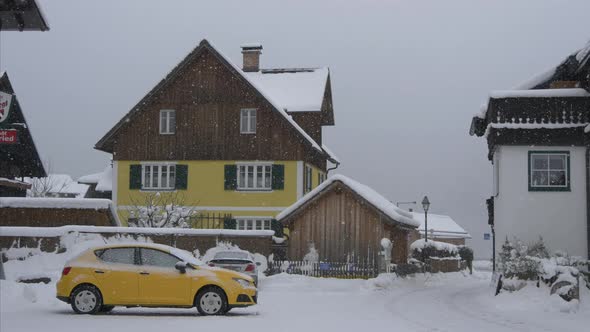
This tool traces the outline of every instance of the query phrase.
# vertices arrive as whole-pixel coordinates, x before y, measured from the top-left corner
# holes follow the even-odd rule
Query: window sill
[[[529,185],[529,192],[571,192],[571,188],[569,186],[567,187],[530,187]]]
[[[138,191],[143,192],[176,192],[177,190],[178,189],[171,188],[165,189],[167,188],[163,188],[159,189],[141,189]]]
[[[160,135],[165,135],[170,136],[171,135],[175,135],[175,132],[169,133],[164,133],[160,132]]]
[[[236,189],[235,192],[253,193],[271,193],[275,191],[271,189],[270,189]]]

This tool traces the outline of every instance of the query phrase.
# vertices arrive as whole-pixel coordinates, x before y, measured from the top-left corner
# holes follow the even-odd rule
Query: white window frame
[[[176,168],[176,163],[164,162],[158,163],[142,163],[142,168],[141,177],[142,185],[141,189],[149,191],[157,190],[166,191],[172,191],[176,189],[176,179],[177,175]],[[152,183],[153,177],[153,172],[154,168],[157,169],[158,176],[157,174],[158,185],[153,187]],[[149,167],[150,173],[149,186],[146,177],[146,171]],[[162,181],[162,177],[165,172],[166,176],[166,186],[162,185],[164,181]],[[173,177],[169,176],[172,174],[170,171],[173,167]]]
[[[558,189],[566,191],[570,190],[570,178],[569,169],[570,155],[568,151],[559,152],[549,151],[545,152],[541,150],[536,150],[534,151],[530,151],[529,158],[530,158],[529,181],[529,186],[532,190],[536,190],[543,191],[543,189],[551,190],[552,189]],[[563,185],[555,185],[551,184],[551,178],[549,173],[552,171],[557,171],[564,172],[565,176],[565,181]],[[546,172],[548,173],[547,178],[547,185],[535,185],[533,181],[533,175],[535,171]],[[550,156],[559,156],[564,158],[564,167],[559,169],[552,169],[550,163]],[[547,157],[547,169],[536,169],[534,165],[534,156],[543,156]]]
[[[159,130],[160,134],[165,135],[171,135],[175,134],[176,124],[176,117],[175,110],[171,109],[162,109],[160,111],[159,126]],[[172,116],[170,115],[173,115],[174,119],[174,126],[171,126],[171,120]],[[162,122],[165,121],[165,123]]]
[[[305,164],[304,169],[304,194],[308,193],[309,192],[313,189],[313,168],[309,165]]]
[[[266,163],[236,163],[237,169],[236,175],[237,185],[237,190],[240,191],[266,191],[264,192],[272,191],[272,169],[273,163],[264,162]],[[258,186],[258,175],[259,177],[258,167],[262,167],[262,186]],[[251,187],[248,183],[248,174],[251,168],[253,174],[252,185]],[[268,186],[266,186],[266,180],[268,175]],[[242,171],[244,167],[245,171],[245,175]],[[244,179],[242,183],[242,178]]]
[[[250,216],[252,217],[239,217],[235,218],[236,220],[236,230],[272,230],[272,218],[268,217]]]
[[[240,134],[256,134],[257,118],[257,109],[253,108],[244,108],[246,109],[241,109],[240,114]],[[245,127],[244,124],[244,119],[246,119]]]

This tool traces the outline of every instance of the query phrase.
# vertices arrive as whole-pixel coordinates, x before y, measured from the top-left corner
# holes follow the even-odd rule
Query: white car
[[[257,285],[258,279],[258,267],[260,263],[255,261],[253,256],[249,252],[241,250],[229,250],[217,252],[211,260],[206,263],[212,267],[217,267],[231,270],[251,276],[254,280],[254,284]]]

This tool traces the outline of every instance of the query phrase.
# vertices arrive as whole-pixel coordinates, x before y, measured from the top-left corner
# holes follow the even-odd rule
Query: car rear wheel
[[[197,296],[195,301],[195,305],[197,309],[201,315],[224,315],[227,311],[228,305],[226,297],[224,292],[220,289],[216,287],[209,287],[200,291]]]
[[[97,288],[91,285],[83,285],[78,287],[72,292],[70,300],[72,308],[76,313],[81,314],[95,314],[101,310],[102,304],[102,297],[100,293]]]

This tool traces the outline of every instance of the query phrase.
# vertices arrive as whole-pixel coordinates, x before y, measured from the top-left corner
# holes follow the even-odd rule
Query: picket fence
[[[324,277],[348,279],[366,279],[376,277],[378,274],[378,268],[377,264],[361,263],[331,262],[287,261],[273,261],[268,263],[267,275],[272,275],[282,273],[301,275],[316,277]]]

